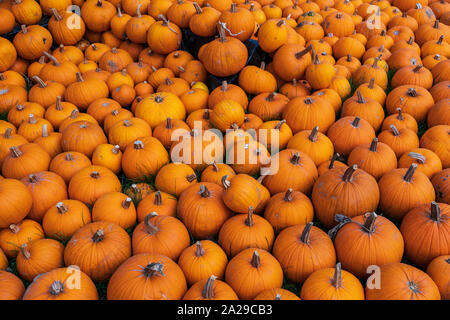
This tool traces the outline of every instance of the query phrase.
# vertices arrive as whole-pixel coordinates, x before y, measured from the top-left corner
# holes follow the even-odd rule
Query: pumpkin
[[[16,224],[24,219],[32,208],[33,199],[31,193],[25,185],[18,180],[12,179],[0,179],[0,198],[3,204],[0,210],[0,228],[7,228],[12,224]]]
[[[222,13],[213,7],[208,7],[206,6],[202,8],[195,1],[193,4],[195,9],[195,13],[190,17],[189,22],[189,29],[196,35],[202,37],[210,37],[216,34],[217,27],[216,26]]]
[[[34,279],[34,280],[27,289],[23,298],[25,300],[97,300],[99,299],[97,290],[94,283],[87,274],[82,271],[76,266],[70,266],[65,268],[60,268],[54,269]],[[73,275],[79,275],[79,280],[78,285],[74,285],[73,280]]]
[[[49,167],[49,171],[54,172],[63,178],[66,184],[68,184],[73,175],[82,169],[92,164],[89,158],[85,155],[81,153],[77,152],[66,152],[58,154],[54,157],[50,163]]]
[[[169,156],[163,145],[155,138],[143,135],[143,137],[129,144],[125,150],[122,157],[122,168],[125,174],[128,178],[136,180],[150,177],[156,175],[163,166],[169,162]]]
[[[239,85],[246,93],[255,95],[266,92],[271,92],[277,90],[277,85],[275,77],[268,71],[265,70],[265,64],[266,63],[262,62],[260,67],[252,66],[247,66],[242,69],[239,75],[238,82],[239,80]]]
[[[396,155],[398,159],[407,151],[418,147],[418,138],[416,134],[411,130],[407,128],[403,128],[399,130],[393,125],[390,125],[390,130],[385,130],[381,132],[378,136],[379,141],[389,145]]]
[[[49,154],[41,147],[34,143],[28,143],[11,147],[9,155],[3,160],[2,173],[5,178],[9,178],[20,179],[34,172],[46,171],[49,168],[50,158]]]
[[[12,11],[8,10],[4,8],[0,8],[0,15],[2,19],[3,23],[1,27],[0,28],[0,34],[5,34],[9,33],[14,29],[15,25],[15,16]]]
[[[264,218],[274,227],[276,234],[288,227],[299,224],[306,224],[312,221],[313,217],[313,207],[311,202],[307,196],[300,192],[289,188],[285,193],[281,192],[273,195],[267,203],[264,213]]]
[[[62,132],[62,138],[61,143],[63,151],[74,151],[79,152],[91,157],[98,144],[107,143],[106,137],[103,132],[103,131],[99,125],[88,121],[76,121],[66,127]]]
[[[121,190],[121,185],[119,180],[113,172],[106,168],[99,166],[88,166],[76,173],[71,179],[68,188],[69,198],[82,201],[90,205],[94,204],[98,198],[107,193]]]
[[[43,52],[47,51],[51,48],[53,41],[52,36],[48,30],[43,27],[39,25],[32,25],[28,26],[22,25],[21,27],[21,31],[14,36],[13,43],[19,56],[24,59],[31,60],[39,59],[38,58],[43,55]]]
[[[418,167],[417,170],[423,172],[427,177],[431,179],[434,174],[442,170],[442,165],[441,161],[437,155],[432,151],[427,149],[421,148],[416,148],[404,153],[399,159],[399,168],[408,168],[413,163],[417,163]]]
[[[313,64],[311,64],[306,68],[305,77],[307,81],[308,81],[312,88],[317,89],[323,89],[329,87],[333,78],[336,74],[335,69],[331,63],[325,62],[320,61],[319,55],[314,55]]]
[[[136,15],[130,19],[128,21],[125,27],[125,34],[129,40],[135,43],[139,43],[143,44],[147,42],[147,32],[150,27],[155,21],[153,17],[149,15],[142,15],[141,12],[142,4],[139,4],[136,9]]]
[[[23,283],[19,277],[9,272],[4,270],[0,270],[0,284],[1,282],[0,298],[3,300],[18,300],[22,299],[22,297],[25,291],[25,287]]]
[[[65,95],[65,99],[69,102],[74,104],[81,110],[86,110],[91,103],[96,100],[102,98],[108,98],[109,92],[107,85],[103,81],[93,78],[89,78],[84,80],[80,73],[77,73],[77,82],[72,83],[66,88]]]
[[[447,93],[446,88],[448,89],[450,86],[450,80],[446,81],[442,81],[433,86],[430,90],[431,95],[432,95],[435,102],[437,103],[448,98],[450,98],[450,95]]]
[[[280,264],[287,278],[293,282],[298,283],[303,283],[309,275],[315,271],[320,269],[333,267],[336,263],[336,256],[332,241],[324,231],[314,226],[312,221],[305,225],[296,225],[285,228],[278,236],[275,241],[273,249],[273,254]]]
[[[178,260],[178,264],[186,276],[186,279],[189,285],[194,285],[197,281],[206,280],[212,275],[217,275],[216,278],[223,279],[228,261],[226,254],[220,246],[209,240],[196,241],[198,242],[183,250]]]
[[[360,168],[373,176],[377,181],[386,173],[397,168],[397,158],[395,153],[386,143],[378,142],[378,138],[376,138],[369,144],[363,144],[358,146],[353,149],[348,158],[348,162],[349,166],[356,165]]]
[[[0,250],[0,270],[6,270],[8,266],[9,262],[8,259],[1,249]]]
[[[137,299],[144,300],[155,300],[162,299],[177,300],[182,298],[187,289],[186,279],[180,267],[172,259],[160,254],[155,254],[146,253],[135,255],[128,259],[114,272],[108,284],[107,295],[107,300],[133,300]]]
[[[178,197],[182,192],[192,184],[197,183],[197,177],[191,167],[185,164],[181,163],[170,163],[163,166],[158,172],[155,179],[155,185],[157,189],[176,196]]]
[[[131,198],[124,194],[119,192],[111,192],[104,195],[97,199],[92,209],[92,221],[101,221],[110,222],[118,225],[124,229],[130,228],[134,226],[136,222],[136,210]]]
[[[248,106],[248,111],[256,115],[264,121],[281,118],[283,111],[289,100],[285,95],[274,92],[265,92],[255,96],[250,102]]]
[[[120,148],[123,152],[127,146],[131,143],[138,138],[143,137],[151,136],[151,129],[149,125],[144,120],[137,118],[131,118],[117,123],[111,127],[108,133],[108,139],[110,143],[119,145]]]
[[[400,227],[405,243],[405,256],[415,265],[425,268],[433,259],[439,256],[449,254],[448,245],[449,239],[448,235],[449,219],[449,205],[441,203],[431,202],[431,206],[426,204],[416,207],[407,213],[404,217]],[[428,243],[426,247],[422,246],[423,243]]]
[[[177,207],[177,199],[173,196],[167,193],[159,191],[155,191],[157,192],[153,192],[139,202],[137,209],[137,217],[139,222],[144,221],[146,216],[155,211],[159,216],[175,216]]]
[[[167,118],[165,122],[163,122],[156,126],[153,132],[153,136],[161,142],[165,148],[170,149],[174,142],[173,137],[176,136],[181,136],[190,130],[189,126],[182,120],[176,119]],[[174,140],[178,140],[178,138]]]
[[[358,68],[353,77],[353,82],[357,87],[364,83],[369,81],[374,77],[374,83],[381,87],[385,91],[387,88],[388,80],[386,70],[379,66],[379,60],[380,60],[377,56],[374,60],[373,64],[364,64]],[[378,51],[377,54],[378,56]]]
[[[16,0],[12,5],[11,10],[15,17],[15,18],[19,24],[29,25],[36,24],[41,20],[42,14],[42,10],[40,4],[33,0]]]
[[[215,105],[224,100],[233,100],[242,106],[246,110],[249,103],[248,98],[246,94],[243,89],[236,85],[232,84],[228,84],[227,81],[223,81],[221,85],[215,88],[210,94],[208,98],[208,108],[213,109]]]
[[[225,282],[218,280],[216,276],[212,275],[207,279],[199,280],[190,287],[184,295],[183,300],[238,300],[238,297],[232,288]]]
[[[410,265],[398,262],[384,265],[380,267],[379,272],[381,277],[379,287],[370,286],[366,286],[365,295],[367,300],[440,300],[440,296],[438,288],[431,278],[424,272]]]
[[[213,111],[210,116],[211,121],[213,125],[217,128],[222,131],[226,131],[227,129],[231,129],[233,125],[239,126],[243,123],[244,119],[244,110],[240,104],[233,100],[223,100],[215,105]]]
[[[450,255],[443,255],[438,257],[437,257],[431,261],[427,267],[426,272],[433,280],[438,287],[440,292],[441,298],[443,300],[449,300],[449,291],[448,284],[450,279],[448,277],[449,274],[448,271],[450,264]]]
[[[121,170],[121,165],[122,153],[118,145],[104,144],[99,144],[96,148],[92,156],[92,165],[98,165],[103,166],[109,169],[117,175]]]
[[[43,135],[44,127],[47,132],[53,132],[53,128],[50,122],[44,119],[35,117],[34,114],[30,114],[26,122],[21,123],[18,129],[18,134],[22,135],[26,139],[29,141],[34,141],[39,137]]]
[[[254,298],[263,291],[268,289],[281,287],[283,280],[283,272],[279,263],[270,253],[261,249],[249,248],[236,255],[228,264],[225,273],[225,281],[231,286],[241,300],[242,299],[249,300]]]
[[[431,128],[426,131],[422,136],[420,140],[420,147],[428,149],[434,152],[440,159],[442,163],[443,168],[447,168],[450,167],[450,163],[449,142],[450,135],[449,134],[450,130],[450,126],[446,125],[439,125]]]
[[[450,199],[448,189],[450,185],[447,181],[449,176],[450,168],[447,168],[435,174],[431,179],[431,181],[435,189],[436,193],[436,201],[445,203],[450,204]]]
[[[178,49],[181,44],[182,36],[181,29],[175,24],[169,21],[163,14],[159,14],[157,17],[160,21],[153,23],[149,28],[147,34],[147,43],[150,49],[155,52],[159,54],[167,54]]]
[[[64,263],[63,255],[64,247],[60,242],[52,239],[38,239],[26,244],[26,243],[21,246],[20,251],[16,259],[17,266],[17,270],[20,276],[27,281],[31,282],[37,276],[55,269],[63,267]]]
[[[364,300],[364,288],[356,277],[351,273],[341,268],[341,263],[337,263],[335,268],[326,268],[314,271],[306,280],[302,286],[301,293],[300,295],[302,300]]]
[[[4,159],[8,156],[10,152],[10,148],[15,146],[19,146],[28,142],[24,137],[18,134],[14,133],[11,133],[14,131],[10,128],[7,128],[4,133],[4,134],[0,136],[0,163],[2,163]]]
[[[204,182],[214,183],[220,185],[222,185],[222,177],[226,175],[231,178],[235,176],[236,174],[233,169],[229,165],[221,163],[213,163],[204,169],[201,176],[201,181]]]
[[[125,12],[126,12],[130,15],[135,16],[137,13],[138,6],[141,14],[142,13],[147,12],[150,1],[148,0],[137,0],[139,1],[131,0],[126,0],[124,1],[119,1],[121,4]]]
[[[2,72],[6,71],[13,65],[16,60],[17,56],[17,52],[15,47],[8,39],[1,37],[0,38],[0,49],[1,47],[0,56],[1,56],[0,61],[0,72]]]
[[[339,94],[339,93],[332,89],[324,89],[317,91],[312,94],[313,96],[317,96],[326,100],[332,105],[335,111],[335,112],[339,112],[341,108],[342,102],[342,100]]]
[[[65,86],[68,86],[73,83],[77,81],[77,72],[80,72],[79,68],[75,64],[70,61],[66,60],[61,62],[52,55],[45,51],[44,50],[44,55],[51,61],[44,65],[39,72],[39,76],[42,80],[47,81],[52,80],[56,82],[60,83]]]
[[[2,229],[0,232],[0,246],[1,248],[8,258],[16,258],[22,245],[30,242],[37,239],[44,239],[44,233],[42,228],[39,223],[28,219],[23,219],[20,223],[16,224],[12,224],[7,228]]]
[[[410,129],[417,134],[418,130],[418,126],[417,122],[414,117],[407,113],[403,113],[402,109],[401,108],[397,108],[397,114],[393,114],[387,117],[383,120],[383,125],[382,123],[381,131],[383,131],[387,130],[391,128],[390,126],[393,125],[398,129],[406,128]]]
[[[0,73],[0,85],[15,85],[20,86],[24,88],[26,88],[26,83],[24,77],[19,73],[13,70],[7,70],[7,71]]]
[[[430,181],[425,174],[416,171],[417,167],[417,163],[412,163],[408,169],[405,168],[395,169],[387,173],[379,180],[380,200],[380,208],[386,216],[399,220],[410,210],[422,204],[428,203],[435,200],[435,196],[434,189]]]
[[[10,110],[16,105],[25,103],[28,99],[27,98],[27,94],[26,90],[22,87],[14,85],[8,85],[4,86],[0,86],[0,111],[2,114],[6,113]]]
[[[54,40],[56,44],[70,45],[74,45],[78,43],[83,37],[86,31],[86,27],[84,21],[77,15],[71,11],[66,11],[71,4],[71,0],[67,0],[64,2],[69,2],[69,4],[61,10],[59,10],[53,6],[50,10],[52,17],[51,17],[48,24],[48,28],[52,35]]]
[[[300,300],[300,298],[290,291],[280,288],[275,288],[273,289],[268,289],[262,292],[255,297],[254,300]]]
[[[382,124],[384,117],[384,111],[382,105],[377,101],[371,98],[365,97],[363,95],[360,91],[357,91],[355,95],[344,102],[342,108],[341,117],[350,116],[357,116],[368,121],[371,124],[375,131],[378,131]]]
[[[82,5],[81,10],[81,16],[85,23],[88,29],[94,32],[102,32],[107,31],[110,27],[110,22],[116,13],[116,9],[114,5],[108,1],[96,0],[88,0]]]
[[[80,201],[76,200],[64,200],[48,209],[43,218],[42,222],[42,226],[47,237],[64,242],[69,240],[75,232],[87,224],[91,222],[91,215],[88,207]]]
[[[189,246],[190,240],[188,231],[184,225],[176,218],[169,216],[158,216],[157,213],[153,212],[146,215],[145,219],[137,226],[133,232],[132,240],[133,254],[136,255],[142,253],[162,254],[176,261],[183,250]],[[170,240],[170,246],[168,244]]]

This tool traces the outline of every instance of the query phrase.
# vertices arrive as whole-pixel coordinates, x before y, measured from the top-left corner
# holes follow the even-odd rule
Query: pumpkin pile
[[[0,299],[181,299],[192,300],[261,299],[265,300],[368,299],[450,299],[450,2],[444,0],[175,0],[8,0],[0,2],[0,165]]]

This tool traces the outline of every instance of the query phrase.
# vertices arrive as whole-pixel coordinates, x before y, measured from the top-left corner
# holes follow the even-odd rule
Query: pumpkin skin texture
[[[142,222],[149,213],[156,212],[160,216],[176,216],[177,204],[177,198],[172,195],[158,190],[158,191],[152,193],[140,201],[137,210],[137,216],[138,222]]]
[[[428,149],[434,152],[441,159],[442,165],[444,169],[450,167],[450,136],[449,134],[450,130],[450,126],[446,125],[439,125],[431,128],[426,131],[423,135],[420,140],[420,147]]]
[[[356,277],[349,272],[341,269],[341,264],[338,262],[335,268],[326,268],[315,271],[308,277],[302,286],[301,294],[300,295],[302,300],[364,300],[364,288]]]
[[[184,296],[182,300],[238,300],[238,297],[234,291],[226,282],[219,280],[213,275],[206,279],[200,280],[191,286]]]
[[[116,191],[117,192],[121,192],[121,185],[119,180],[113,172],[106,168],[99,166],[88,166],[74,175],[70,181],[68,188],[69,197],[75,200],[79,200],[89,205],[93,205],[98,198],[107,193]]]
[[[436,201],[439,202],[443,203],[450,204],[450,168],[441,171],[437,173],[432,177],[431,181],[435,189],[436,193]]]
[[[177,207],[177,216],[186,226],[192,236],[197,239],[204,239],[216,235],[225,221],[232,216],[232,212],[225,206],[222,199],[223,187],[213,183],[199,183],[191,186],[184,190],[180,195]]]
[[[107,291],[107,299],[110,300],[178,300],[182,298],[187,290],[186,279],[180,267],[168,257],[160,254],[140,254],[132,257],[127,260],[118,268],[109,281]]]
[[[64,242],[69,240],[75,232],[87,224],[91,222],[91,215],[88,207],[83,202],[76,200],[64,200],[49,208],[43,218],[42,224],[46,237],[55,239]]]
[[[267,203],[264,213],[264,218],[268,220],[270,224],[274,227],[276,234],[288,227],[299,224],[307,224],[313,220],[314,211],[313,206],[309,198],[301,192],[289,189],[285,192],[281,192],[274,195],[271,198]]]
[[[336,223],[333,218],[337,213],[346,215],[350,218],[360,214],[362,212],[371,212],[376,210],[380,199],[380,192],[376,180],[369,174],[354,165],[348,168],[342,167],[337,167],[327,171],[322,174],[315,183],[312,192],[312,200],[316,215],[321,222],[328,228],[333,227]]]
[[[124,229],[132,228],[136,223],[136,211],[135,207],[131,198],[124,194],[119,192],[112,192],[106,194],[102,196],[97,200],[92,208],[92,221],[105,221],[113,223],[118,225]]]
[[[280,288],[283,281],[283,271],[278,261],[268,252],[261,249],[249,248],[236,255],[228,264],[225,273],[225,280],[234,290],[240,299],[247,300],[252,299],[265,290],[275,288]]]
[[[268,221],[262,217],[253,214],[253,208],[250,207],[247,214],[241,214],[233,216],[225,222],[220,230],[218,242],[227,254],[227,255],[231,257],[235,256],[239,253],[248,248],[259,248],[270,251],[274,240],[274,232],[272,227]]]
[[[0,228],[7,228],[11,224],[16,224],[24,219],[32,208],[33,199],[31,193],[25,185],[18,180],[14,179],[0,179],[0,201],[2,204],[0,207]]]
[[[293,293],[285,289],[280,288],[277,288],[273,289],[268,289],[262,292],[256,296],[253,300],[301,300],[300,298]]]
[[[296,283],[303,283],[308,276],[316,270],[324,268],[332,268],[336,263],[336,256],[332,241],[326,233],[320,229],[316,227],[311,222],[305,225],[295,225],[284,229],[277,237],[272,251],[274,256],[279,262],[287,278]]]
[[[81,16],[85,22],[88,29],[94,32],[102,32],[107,31],[110,27],[110,22],[116,13],[115,7],[110,1],[94,0],[88,0],[82,5],[81,10]]]
[[[65,127],[62,133],[61,143],[63,151],[74,151],[82,153],[89,157],[91,157],[94,152],[96,148],[99,144],[103,144],[108,142],[106,137],[101,127],[97,124],[87,121],[77,121]]]
[[[23,298],[25,300],[98,300],[98,293],[94,283],[87,275],[76,266],[70,266],[66,268],[58,268],[43,274],[35,278],[26,291]],[[73,284],[73,275],[79,275],[79,287]]]
[[[16,260],[17,266],[17,270],[21,277],[27,281],[31,282],[36,276],[64,266],[64,258],[63,260],[64,246],[59,242],[52,239],[38,239],[22,246]]]
[[[106,83],[96,78],[91,78],[83,79],[80,73],[76,73],[77,81],[70,84],[66,89],[64,96],[65,96],[65,100],[74,104],[81,110],[86,110],[92,102],[98,99],[103,98],[107,98],[109,94],[109,90]]]
[[[389,220],[381,216],[377,216],[373,211],[353,218],[341,228],[337,232],[334,241],[337,257],[344,268],[362,280],[371,275],[367,273],[368,266],[375,265],[380,266],[389,263],[400,262],[402,258],[404,249],[403,237],[395,225]]]
[[[53,41],[52,35],[50,33],[47,29],[39,25],[32,25],[28,26],[22,25],[22,30],[15,35],[13,42],[19,56],[24,59],[29,60],[35,60],[42,56],[44,51],[49,51],[52,45]]]
[[[190,242],[189,234],[184,224],[174,217],[168,216],[159,216],[154,212],[147,215],[144,220],[135,229],[133,233],[132,239],[133,255],[144,253],[162,254],[177,262],[179,256],[184,249],[189,246]]]
[[[441,255],[445,255],[450,254],[450,238],[449,234],[450,224],[450,206],[446,204],[433,202],[432,201],[431,206],[427,204],[415,208],[408,212],[403,219],[400,229],[405,240],[405,256],[415,265],[424,268],[429,264],[431,260]]]
[[[423,148],[416,148],[404,153],[400,158],[398,162],[398,168],[408,168],[412,163],[416,163],[418,165],[417,170],[424,173],[429,179],[436,173],[442,170],[442,165],[441,161],[437,155],[433,151]]]
[[[6,71],[13,65],[16,60],[17,56],[17,52],[15,46],[8,40],[6,38],[0,37],[0,72],[2,72]]]
[[[442,300],[450,300],[450,255],[444,255],[434,258],[429,264],[426,270],[426,272],[433,280],[438,287],[441,295]]]
[[[413,163],[408,169],[405,168],[395,169],[387,173],[379,180],[378,184],[380,192],[380,208],[387,217],[400,220],[404,217],[404,215],[414,208],[423,204],[431,202],[435,200],[435,194],[434,189],[429,179],[421,172],[416,172],[417,164]]]
[[[212,275],[218,275],[214,276],[220,279],[224,278],[225,271],[228,260],[226,254],[220,246],[214,242],[209,240],[201,240],[203,241],[198,241],[194,244],[184,249],[179,258],[178,264],[185,274],[188,285],[192,285],[199,281],[208,279]]]
[[[33,199],[33,205],[27,217],[38,222],[41,222],[43,217],[48,209],[55,204],[60,201],[68,198],[67,189],[66,185],[63,179],[55,173],[47,171],[35,173],[21,179],[21,181],[28,187]]]
[[[390,263],[380,267],[380,273],[381,277],[380,284],[380,289],[366,287],[365,292],[367,300],[440,300],[440,294],[438,288],[431,278],[424,272],[410,265],[399,263]]]
[[[8,258],[14,258],[17,256],[21,246],[26,243],[30,242],[34,240],[44,238],[44,233],[42,228],[39,223],[28,219],[23,219],[20,223],[16,224],[11,224],[9,228],[5,228],[0,231],[0,246]]]
[[[131,256],[131,241],[126,231],[116,224],[104,221],[99,221],[88,224],[80,229],[75,233],[67,244],[64,253],[64,261],[66,265],[76,265],[94,281],[103,281],[109,278],[118,267],[127,259]]]
[[[7,269],[9,263],[8,259],[4,253],[3,254],[3,250],[0,249],[0,270],[6,270],[6,267]]]
[[[41,147],[34,143],[28,143],[15,147],[10,147],[11,153],[4,159],[2,169],[2,175],[6,178],[20,179],[34,172],[46,171],[48,169],[50,161],[50,155]]]
[[[22,297],[25,291],[25,287],[21,279],[12,273],[8,272],[4,270],[0,270],[0,300],[18,300],[22,299]]]
[[[54,172],[63,178],[67,185],[72,177],[72,176],[82,169],[88,166],[92,165],[90,159],[85,155],[81,153],[77,152],[65,152],[59,154],[53,158],[51,162],[48,170]]]

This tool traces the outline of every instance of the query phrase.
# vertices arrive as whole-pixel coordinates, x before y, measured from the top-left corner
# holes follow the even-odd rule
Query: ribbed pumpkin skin
[[[25,287],[23,283],[20,278],[9,272],[0,269],[0,300],[20,300],[25,292]]]
[[[43,274],[36,278],[34,280],[28,287],[23,297],[24,300],[98,300],[98,293],[94,283],[86,274],[75,267],[67,267],[65,268],[59,268]],[[63,291],[58,294],[53,294],[49,292],[53,284],[58,281],[63,284]],[[79,287],[73,285],[73,277],[79,275]]]
[[[431,277],[438,287],[443,300],[450,300],[450,255],[445,255],[434,258],[429,264],[425,272]]]
[[[254,300],[277,300],[277,295],[280,295],[280,300],[301,300],[300,298],[290,291],[280,288],[276,288],[274,289],[269,289],[262,292],[255,297]]]
[[[23,244],[28,243],[34,240],[44,238],[44,233],[41,225],[33,220],[27,219],[23,219],[20,223],[16,224],[11,224],[9,228],[5,228],[0,231],[0,246],[8,258],[14,258],[18,255],[20,248]]]
[[[112,274],[120,265],[124,261],[131,256],[131,241],[128,235],[124,229],[113,223],[101,221],[91,223],[78,230],[67,244],[64,253],[64,260],[66,265],[76,265],[94,281],[103,281],[109,278]],[[102,234],[98,241],[96,238],[100,230]]]
[[[15,179],[2,179],[0,182],[0,201],[2,205],[0,207],[0,228],[6,228],[12,223],[19,223],[28,214],[32,207],[32,195],[23,183]]]
[[[107,300],[178,300],[183,297],[187,289],[185,276],[179,266],[169,258],[160,254],[140,254],[133,256],[124,262],[116,271],[112,276],[108,284],[107,293]],[[163,275],[157,271],[154,271],[153,275],[146,276],[146,268],[153,264],[162,264]]]
[[[380,267],[381,280],[379,289],[366,287],[365,292],[367,300],[440,300],[440,294],[438,288],[431,278],[424,272],[410,265],[399,263],[391,263]],[[412,290],[410,286],[417,286],[417,290]]]
[[[238,300],[238,297],[234,291],[225,281],[215,280],[213,286],[213,298],[207,298],[203,297],[204,289],[208,279],[200,280],[191,286],[184,296],[182,300]]]

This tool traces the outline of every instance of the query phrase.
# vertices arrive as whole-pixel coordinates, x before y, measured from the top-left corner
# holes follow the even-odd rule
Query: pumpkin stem
[[[412,97],[417,97],[418,95],[417,91],[413,88],[408,88],[407,94]]]
[[[342,287],[342,279],[341,268],[341,264],[339,261],[336,265],[334,275],[332,281],[332,285],[337,289]]]
[[[197,14],[201,14],[203,12],[201,8],[198,4],[197,2],[193,2],[194,8],[195,6],[196,12]]]
[[[45,51],[43,53],[45,57],[46,57],[50,60],[52,61],[55,66],[60,66],[60,64],[58,60],[54,56],[49,53]]]
[[[79,113],[80,112],[76,109],[74,109],[71,113],[70,118],[72,119],[76,119],[78,117]]]
[[[300,161],[300,156],[299,152],[295,152],[295,154],[291,157],[290,162],[294,165],[298,165]]]
[[[436,19],[434,25],[432,26],[434,27],[432,28],[439,29],[439,21],[440,20]]]
[[[130,127],[132,125],[131,120],[130,122],[127,118],[123,123],[125,127]]]
[[[197,241],[195,244],[196,246],[196,250],[195,255],[196,257],[200,257],[204,255],[205,255],[205,251],[203,247],[202,246],[201,241]]]
[[[33,75],[32,80],[38,84],[40,88],[45,88],[47,86],[45,82],[39,77],[38,76],[34,76]]]
[[[257,251],[258,250],[255,250],[252,257],[251,264],[254,268],[259,268],[260,264],[261,264],[260,259],[260,257]]]
[[[19,231],[20,233],[20,228],[19,226],[15,224],[11,224],[9,227],[9,229],[10,229],[12,233],[17,234]]]
[[[404,120],[403,113],[402,115],[402,110],[401,108],[397,108],[398,114],[396,118],[399,120]]]
[[[29,178],[29,182],[32,183],[37,183],[39,181],[36,175],[35,174],[31,174],[27,177]]]
[[[202,292],[202,297],[205,299],[210,299],[214,298],[214,282],[217,278],[216,276],[212,275],[208,278],[208,279]]]
[[[358,89],[357,94],[357,102],[360,104],[365,104],[366,102],[361,92]]]
[[[232,13],[236,13],[237,12],[236,3],[232,3],[231,5],[230,12]]]
[[[281,126],[285,123],[286,123],[286,120],[282,119],[284,120],[280,120],[276,125],[274,128],[274,129],[279,130],[280,130]]]
[[[398,130],[395,125],[391,124],[393,125],[390,125],[390,127],[392,131],[395,136],[399,136],[400,134]]]
[[[11,138],[12,128],[7,128],[4,133],[3,137],[6,139],[7,139]]]
[[[316,142],[317,140],[318,133],[319,131],[319,126],[315,126],[312,130],[309,136],[308,135],[308,139],[312,142]]]
[[[21,251],[22,255],[26,258],[24,259],[30,259],[31,255],[30,251],[28,250],[27,245],[25,242],[21,247]]]
[[[212,163],[212,168],[214,172],[219,172],[219,168],[215,162]]]
[[[141,18],[142,17],[141,13],[141,9],[142,3],[140,3],[137,7],[136,12],[137,18]]]
[[[420,64],[416,66],[413,70],[413,72],[419,72],[420,70],[423,66],[424,65]]]
[[[362,225],[365,231],[369,233],[373,233],[375,229],[375,222],[377,217],[378,217],[376,213],[375,212],[365,213],[365,220],[363,225]]]
[[[281,27],[283,25],[285,25],[285,20],[280,20],[276,25],[276,26]]]
[[[419,153],[414,152],[410,152],[409,154],[408,152],[408,156],[416,160],[421,164],[427,163],[426,162],[426,157]]]
[[[149,235],[154,235],[158,233],[159,229],[158,227],[150,222],[150,219],[156,216],[157,216],[157,212],[153,212],[145,216],[144,223],[147,233],[151,234]]]
[[[102,7],[103,3],[102,5],[102,0],[98,0],[97,2],[97,6],[100,7]]]
[[[159,191],[156,191],[154,195],[155,199],[154,200],[154,204],[158,206],[162,205],[162,200],[161,191],[157,190]]]
[[[410,167],[408,169],[405,175],[404,174],[403,180],[407,182],[411,182],[411,181],[416,169],[417,169],[417,165],[416,163],[412,163]]]
[[[224,92],[226,92],[228,88],[228,86],[227,81],[222,81],[221,90]]]
[[[84,80],[81,74],[82,73],[77,72],[76,75],[77,82],[83,82]]]
[[[377,148],[378,140],[377,138],[374,138],[371,143],[369,150],[372,152],[377,152]]]
[[[313,48],[312,45],[310,45],[303,50],[299,52],[295,53],[295,57],[298,59],[299,59],[303,56],[307,54],[308,52],[312,51]]]
[[[43,124],[42,129],[42,137],[48,137],[48,133],[47,124]]]
[[[6,79],[3,73],[0,73],[0,80],[3,81]]]
[[[227,41],[226,39],[226,35],[225,30],[223,25],[219,23],[219,41],[223,43]]]
[[[25,107],[23,105],[19,104],[16,106],[16,110],[21,111],[25,109]]]
[[[165,276],[163,270],[164,265],[160,263],[150,263],[144,268],[143,273],[145,277],[151,277],[160,275]]]
[[[60,294],[64,291],[64,286],[62,282],[58,280],[56,281],[55,281],[51,284],[50,289],[49,291],[51,295],[56,296]]]
[[[274,299],[275,300],[282,300],[281,294],[277,293]]]
[[[418,284],[412,281],[408,281],[408,286],[411,291],[416,294],[419,294],[420,292]]]
[[[134,149],[138,150],[139,149],[143,149],[144,147],[144,145],[142,141],[138,140],[134,142]]]
[[[122,202],[122,207],[125,209],[129,209],[130,206],[132,202],[132,199],[128,197]]]
[[[379,59],[378,57],[375,57],[372,65],[373,68],[377,68],[378,63]]]
[[[334,167],[334,163],[340,155],[337,153],[335,153],[331,159],[330,162],[328,169],[333,169]]]
[[[117,155],[118,153],[119,155],[120,147],[119,145],[115,145],[111,151],[112,153]]]
[[[266,66],[264,61],[262,61],[260,65],[260,69],[265,70],[265,68]]]
[[[265,100],[270,102],[271,100],[272,102],[277,94],[276,92],[270,92],[265,99]]]
[[[183,66],[178,66],[178,70],[182,73],[184,73],[186,71],[185,68],[181,67]]]
[[[29,31],[28,30],[26,25],[21,25],[21,30],[23,34],[25,34]]]
[[[313,224],[313,222],[310,222],[304,226],[302,233],[300,237],[300,241],[305,244],[308,244],[309,242],[310,232],[312,228]]]
[[[91,172],[90,176],[95,179],[99,179],[100,177],[100,173],[98,171],[95,171]]]
[[[441,45],[444,39],[444,35],[441,35],[438,40],[437,43],[439,45]]]
[[[347,168],[342,178],[344,182],[350,182],[352,180],[354,172],[357,170],[358,166],[356,164],[352,166]]]
[[[191,175],[186,176],[187,181],[191,183],[192,182],[197,178],[195,174],[191,174]]]
[[[253,213],[254,209],[252,206],[249,206],[248,214],[247,217],[245,221],[245,225],[251,227],[254,225],[253,217]]]
[[[354,128],[358,128],[359,126],[360,118],[356,116],[353,122],[352,121],[352,125]]]
[[[434,221],[439,222],[440,220],[440,208],[438,203],[434,201],[432,202],[431,203],[431,219]]]
[[[154,99],[155,102],[157,103],[161,103],[165,100],[164,99],[161,95],[156,95]]]
[[[37,120],[35,116],[33,115],[35,114],[29,114],[28,121],[29,124],[36,124],[37,122]]]
[[[376,78],[371,78],[369,82],[368,87],[370,89],[374,89],[375,79]]]
[[[73,155],[71,153],[67,153],[65,157],[65,160],[68,161],[73,161],[74,159]]]
[[[92,238],[92,240],[95,244],[96,243],[103,241],[104,237],[104,231],[101,229],[100,229],[96,231]]]
[[[207,198],[211,196],[211,192],[209,191],[205,185],[202,185],[201,184],[199,193],[203,198]]]
[[[173,83],[173,82],[170,78],[166,77],[165,81],[166,85],[172,85]]]
[[[282,199],[287,202],[289,202],[293,200],[292,196],[293,190],[294,189],[290,188],[286,191],[284,198]]]
[[[14,146],[10,148],[10,151],[13,158],[17,158],[21,156],[24,153],[16,146]]]
[[[221,179],[222,184],[225,189],[227,189],[231,187],[231,184],[229,180],[227,180],[228,176],[229,175],[224,175]]]

